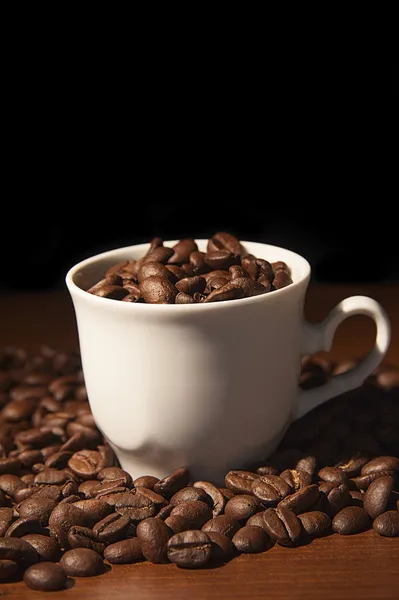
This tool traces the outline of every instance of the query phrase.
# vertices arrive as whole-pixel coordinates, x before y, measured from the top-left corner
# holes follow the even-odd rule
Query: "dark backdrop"
[[[0,237],[0,290],[27,290],[64,288],[65,273],[74,263],[96,252],[150,240],[156,234],[168,240],[183,237],[207,237],[219,230],[229,230],[240,238],[285,246],[304,255],[312,263],[314,281],[399,281],[398,166],[397,71],[389,64],[341,56],[328,62],[287,62],[259,73],[258,66],[251,71],[249,63],[227,65],[222,74],[193,71],[192,76],[171,70],[161,89],[136,87],[138,104],[132,107],[130,97],[120,93],[109,105],[97,90],[78,89],[76,81],[50,97],[32,97],[15,116],[3,170],[7,182],[2,194]]]

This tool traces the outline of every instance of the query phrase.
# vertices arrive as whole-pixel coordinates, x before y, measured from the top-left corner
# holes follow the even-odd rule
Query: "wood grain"
[[[220,567],[207,568],[199,571],[185,571],[173,565],[153,565],[148,563],[126,566],[116,566],[97,578],[80,579],[68,590],[46,594],[29,590],[22,582],[0,585],[0,597],[21,600],[47,597],[56,600],[70,597],[79,600],[158,600],[258,599],[279,600],[395,600],[399,599],[399,539],[382,538],[372,531],[353,536],[339,536],[335,534],[295,549],[276,546],[261,555],[241,556]],[[0,295],[0,345],[19,345],[35,352],[41,344],[47,344],[57,349],[70,349],[77,346],[78,340],[72,303],[66,292]],[[381,303],[390,317],[392,326],[392,342],[386,359],[399,367],[399,286],[310,286],[304,312],[310,321],[316,322],[324,318],[337,302],[350,295],[369,295]],[[339,326],[331,354],[336,359],[362,356],[371,348],[375,331],[373,323],[368,318],[354,317]]]

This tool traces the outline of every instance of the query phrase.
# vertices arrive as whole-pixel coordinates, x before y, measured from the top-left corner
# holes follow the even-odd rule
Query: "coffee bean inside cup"
[[[13,582],[21,578],[31,590],[48,591],[67,588],[72,579],[102,575],[110,565],[128,565],[148,560],[150,568],[161,568],[158,563],[174,563],[177,568],[196,569],[226,562],[239,554],[274,552],[274,546],[291,549],[286,552],[296,552],[295,547],[327,535],[352,536],[373,529],[378,544],[378,536],[399,538],[398,486],[399,454],[397,431],[399,424],[398,394],[399,371],[389,367],[389,390],[387,386],[383,367],[348,399],[341,396],[316,409],[291,425],[275,453],[252,465],[237,465],[225,474],[224,487],[212,481],[195,481],[184,465],[159,479],[148,473],[128,473],[122,468],[94,422],[86,394],[79,354],[58,353],[46,347],[33,356],[18,348],[0,350],[0,582]],[[186,241],[175,249],[165,250],[158,239],[151,244],[160,264],[172,267],[177,281],[191,279],[182,284],[186,294],[203,294],[207,287],[210,294],[224,286],[212,285],[211,273],[197,255],[192,260],[193,244]],[[265,262],[246,256],[242,263],[218,270],[215,279],[231,276],[230,283],[242,279],[244,268],[248,274],[265,275],[271,272]],[[210,247],[224,267],[240,249],[233,237],[213,236]],[[312,379],[312,386],[321,385],[330,374],[344,368],[334,362],[307,357],[303,362],[302,373],[323,371],[325,377]],[[127,261],[115,269],[134,274],[135,270]],[[204,274],[205,288],[197,287],[197,278]],[[274,270],[285,269],[280,263]],[[196,266],[190,271],[186,264]]]
[[[206,252],[200,252],[194,239],[182,239],[172,247],[164,246],[160,237],[152,239],[148,253],[137,259],[126,260],[110,266],[99,280],[85,291],[99,297],[133,303],[162,304],[191,304],[221,302],[265,294],[288,286],[293,283],[289,266],[283,260],[271,262],[248,253],[238,239],[230,233],[218,232],[208,240]]]

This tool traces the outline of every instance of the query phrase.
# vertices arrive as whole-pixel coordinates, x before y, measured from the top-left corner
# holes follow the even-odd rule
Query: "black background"
[[[148,89],[140,85],[134,98],[115,83],[118,93],[110,98],[101,86],[86,86],[83,94],[80,81],[61,88],[55,85],[51,95],[35,97],[28,103],[17,99],[5,168],[6,191],[2,199],[0,291],[64,288],[65,273],[74,263],[97,252],[150,240],[155,234],[167,239],[208,236],[223,229],[245,239],[285,246],[305,256],[311,263],[313,281],[399,282],[398,165],[398,101],[397,68],[390,63],[363,62],[356,58],[306,63],[286,63],[260,73],[246,65],[216,68],[210,73],[198,71],[189,78],[179,69]]]

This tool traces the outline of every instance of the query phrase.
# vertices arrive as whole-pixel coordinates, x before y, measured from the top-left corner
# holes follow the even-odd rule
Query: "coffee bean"
[[[102,554],[105,548],[105,543],[99,542],[95,534],[90,528],[78,526],[73,526],[69,529],[68,536],[68,543],[71,548],[88,548],[98,553],[98,554]]]
[[[197,292],[201,294],[204,290],[206,285],[206,281],[203,277],[199,276],[194,276],[192,277],[188,277],[182,279],[176,283],[176,287],[178,291],[187,294],[192,295]]]
[[[198,481],[193,484],[193,487],[203,490],[206,494],[212,501],[213,517],[220,515],[224,510],[226,500],[223,494],[216,486],[209,482],[203,481]]]
[[[301,524],[297,516],[290,510],[282,506],[277,508],[267,508],[264,514],[265,530],[270,537],[281,545],[287,546],[296,544],[299,540],[301,535]]]
[[[98,540],[98,541],[109,544],[114,543],[124,538],[131,524],[129,517],[121,515],[117,513],[112,513],[96,523],[93,528],[93,532]]]
[[[0,509],[0,537],[4,537],[6,532],[11,524],[13,520],[13,508],[3,507],[1,508]]]
[[[62,568],[58,565],[51,562],[42,562],[31,566],[25,571],[23,579],[26,585],[33,590],[44,591],[54,591],[64,589],[67,584],[67,578]]]
[[[262,527],[260,528],[265,529],[264,514],[265,510],[262,511],[257,513],[250,517],[247,522],[246,525],[255,526]]]
[[[394,510],[390,510],[378,516],[373,523],[373,527],[376,532],[380,535],[388,537],[399,537],[399,512]]]
[[[174,534],[190,529],[190,522],[185,517],[177,515],[169,515],[164,521],[165,523]]]
[[[210,505],[212,505],[212,499],[208,495],[203,489],[193,487],[189,487],[183,488],[174,494],[170,500],[170,504],[175,506],[183,502],[190,501],[200,501],[208,503]]]
[[[258,499],[252,496],[243,494],[235,497],[228,501],[225,507],[225,515],[237,521],[246,521],[252,516],[256,513],[262,511],[262,506]]]
[[[175,506],[171,512],[171,516],[177,515],[184,517],[187,521],[190,529],[199,529],[208,521],[212,518],[212,510],[207,503],[200,501],[186,501]]]
[[[311,485],[312,481],[312,476],[305,471],[299,471],[295,469],[285,469],[279,476],[286,481],[288,485],[292,488],[293,491],[297,491],[301,488]]]
[[[207,534],[202,531],[192,530],[194,531],[187,531],[173,535],[168,542],[167,547],[167,555],[170,561],[182,568],[199,568],[207,564],[211,558],[212,552],[212,543]]]
[[[365,475],[361,475],[352,479],[352,481],[359,490],[367,490],[371,483],[380,477],[389,476],[395,478],[396,474],[395,471],[374,471],[369,474]]]
[[[325,535],[329,530],[331,526],[331,519],[326,513],[319,511],[311,511],[298,515],[298,519],[299,519],[302,525],[303,529],[309,537],[319,537]]]
[[[153,518],[149,518],[140,522],[137,527],[137,536],[141,541],[141,548],[143,556],[152,563],[161,563],[168,562],[167,557],[167,544],[171,536],[171,531],[165,522],[160,519]]]
[[[75,525],[86,527],[92,527],[93,522],[85,512],[72,504],[58,504],[51,513],[49,520],[50,536],[57,540],[61,547],[66,547],[68,544],[68,533],[70,528]]]
[[[392,456],[380,456],[371,460],[362,467],[361,472],[361,476],[369,475],[375,472],[385,472],[390,471],[399,472],[399,458]]]
[[[66,471],[52,468],[45,467],[36,475],[34,483],[37,485],[43,484],[48,485],[60,485],[66,482],[72,478]]]
[[[387,476],[385,477],[380,477],[370,484],[364,496],[363,507],[372,519],[374,519],[386,511],[390,499],[394,484],[394,478]]]
[[[141,541],[137,538],[132,538],[119,541],[108,546],[104,551],[104,559],[105,559],[112,564],[131,564],[143,560],[143,555],[141,549]]]
[[[187,486],[189,482],[189,471],[185,468],[180,468],[175,471],[169,475],[165,477],[156,483],[153,488],[155,492],[167,498],[171,498],[176,492],[183,488]]]
[[[273,280],[273,287],[278,290],[288,286],[293,283],[293,282],[289,274],[284,271],[278,271],[275,275],[274,279]]]
[[[153,476],[142,476],[140,477],[135,479],[134,482],[134,487],[144,487],[148,489],[153,489],[154,485],[159,481],[159,479]]]
[[[296,464],[295,469],[298,471],[303,471],[307,473],[311,476],[312,476],[312,478],[316,471],[317,465],[317,461],[315,457],[311,455],[309,455],[299,459]]]
[[[180,292],[176,295],[175,300],[175,304],[195,304],[196,302],[193,297],[188,294],[181,292]]]
[[[225,232],[218,232],[209,239],[207,249],[208,252],[213,252],[224,249],[230,252],[235,255],[240,255],[246,253],[243,247],[235,236],[229,233]]]
[[[191,253],[197,251],[198,247],[196,243],[193,239],[183,239],[173,246],[174,254],[169,258],[168,262],[173,264],[176,263],[184,263],[188,261]]]
[[[16,574],[18,570],[18,564],[14,561],[6,559],[0,559],[0,582],[8,580],[13,578]]]
[[[108,515],[113,511],[112,507],[108,503],[103,500],[97,499],[87,499],[85,500],[79,500],[72,505],[82,510],[89,518],[89,519],[95,523],[106,517]]]
[[[82,479],[94,479],[104,467],[104,462],[99,452],[91,450],[80,450],[82,451],[75,452],[69,460],[68,465],[72,471],[75,474]]]
[[[206,533],[219,533],[225,535],[231,539],[241,526],[237,521],[226,515],[219,515],[214,517],[208,521],[203,525],[202,530]]]
[[[361,454],[357,454],[345,462],[340,463],[335,466],[339,467],[343,471],[348,478],[357,477],[360,473],[363,466],[369,461],[369,457]]]
[[[27,518],[19,518],[12,523],[5,533],[5,537],[16,537],[20,538],[30,533],[36,533],[40,534],[44,533],[44,529],[40,523],[37,519]]]
[[[262,465],[264,466],[257,467],[256,472],[260,475],[278,475],[279,471],[277,468],[271,465]],[[287,483],[289,483],[288,480]]]
[[[19,538],[9,537],[0,538],[0,560],[11,560],[17,563],[22,569],[26,569],[30,565],[36,563],[39,559],[38,553],[36,551],[28,542]]]
[[[157,514],[154,516],[157,518],[161,518],[159,519],[165,520],[169,517],[174,507],[170,504],[168,504],[161,508]]]
[[[144,263],[139,269],[137,277],[140,284],[146,279],[150,277],[157,277],[169,280],[173,284],[176,280],[176,279],[171,271],[167,269],[165,265],[159,262],[148,261]],[[134,289],[137,290],[140,296],[141,289],[140,287],[135,286]]]
[[[229,267],[229,275],[231,280],[233,281],[237,279],[242,278],[249,277],[249,276],[248,272],[243,269],[240,265],[233,265]]]
[[[143,488],[139,488],[136,493],[127,492],[116,494],[114,499],[112,495],[104,496],[104,500],[107,502],[111,501],[117,513],[128,516],[135,524],[146,518],[154,517],[160,507],[152,500],[141,493]]]
[[[284,507],[292,511],[296,514],[299,514],[307,511],[314,505],[318,498],[319,494],[319,490],[317,485],[314,484],[301,488],[296,492],[284,498],[278,505],[280,509]]]
[[[159,246],[152,249],[147,254],[143,262],[160,262],[166,264],[173,255],[175,251],[171,248],[163,246]],[[137,268],[137,262],[136,265]]]
[[[156,276],[146,278],[140,285],[141,294],[145,302],[155,304],[173,304],[177,293],[177,291],[175,287],[167,278]]]
[[[333,531],[342,535],[351,535],[369,528],[371,524],[369,515],[367,513],[364,509],[356,506],[347,506],[335,515],[332,522],[332,527]]]
[[[26,487],[24,483],[17,475],[9,474],[0,475],[0,490],[5,494],[14,499],[16,493],[20,490]]]
[[[228,489],[229,489],[236,494],[252,494],[252,482],[260,478],[260,475],[254,473],[249,471],[241,470],[233,470],[228,472],[225,478],[225,483]]]
[[[285,497],[292,493],[292,488],[285,480],[280,477],[273,475],[264,475],[252,482],[252,492],[266,507],[275,506]]]
[[[343,470],[337,467],[323,467],[318,473],[319,478],[324,481],[329,483],[333,483],[335,485],[339,485],[345,482],[347,478]]]
[[[230,282],[217,289],[215,289],[208,295],[204,301],[205,303],[225,301],[243,298],[245,294],[244,290],[233,282]]]
[[[87,548],[77,548],[66,551],[60,561],[60,565],[65,573],[66,575],[74,577],[85,577],[99,575],[104,571],[104,565],[101,556],[96,552]]]
[[[236,496],[236,495],[231,489],[221,487],[223,488],[218,488],[219,490],[222,494],[224,498],[225,503],[232,498]],[[244,491],[243,493],[245,493]]]
[[[332,483],[323,482],[319,487],[320,495],[316,506],[314,506],[315,510],[318,506],[323,511],[327,513],[332,517],[345,507],[351,504],[351,498],[348,487],[345,483],[338,486]]]
[[[270,539],[266,532],[262,528],[254,526],[246,525],[237,532],[232,539],[232,542],[238,552],[245,553],[257,553],[262,552],[270,546]]]
[[[41,561],[58,562],[61,556],[61,550],[59,545],[55,540],[45,535],[31,533],[26,535],[21,538],[27,542],[35,549],[39,556]]]
[[[236,552],[235,547],[230,538],[222,534],[213,532],[210,532],[207,534],[212,543],[212,560],[215,560],[217,562],[224,561],[229,558],[233,556]]]

